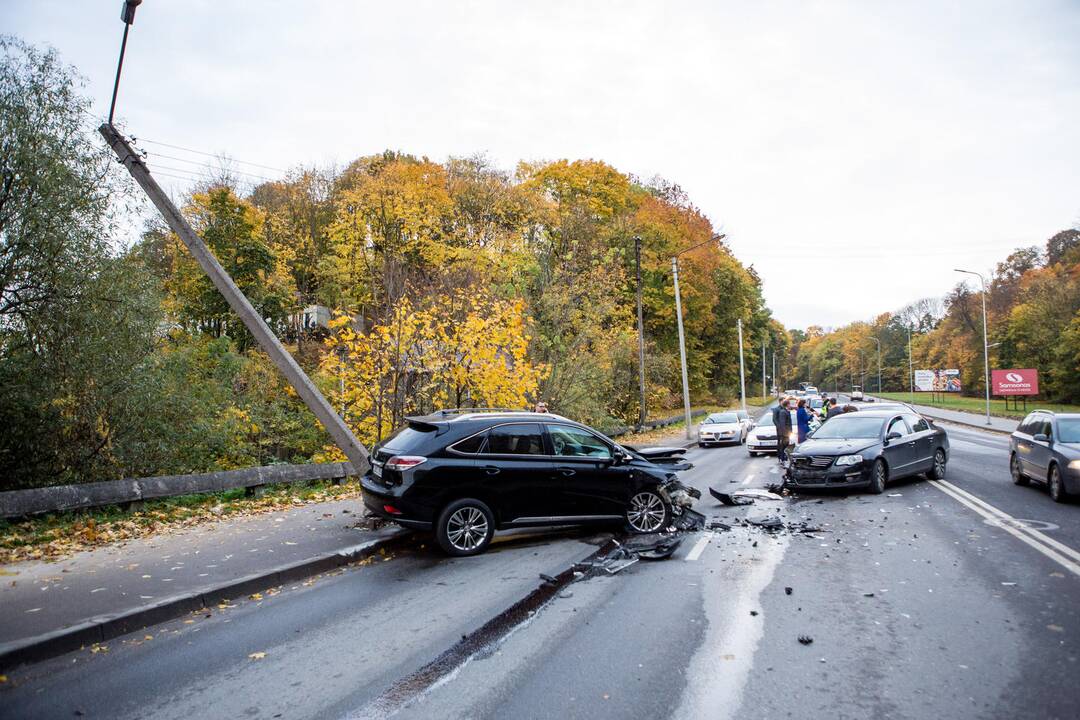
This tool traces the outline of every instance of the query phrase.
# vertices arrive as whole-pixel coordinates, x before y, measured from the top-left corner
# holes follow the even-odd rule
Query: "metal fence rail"
[[[339,479],[354,474],[351,463],[323,463],[321,464],[275,465],[199,474],[163,476],[48,487],[0,492],[0,517],[8,518],[45,513],[133,503],[145,500],[193,494],[218,492],[242,488],[256,488],[270,484],[303,482],[321,479]]]
[[[199,474],[174,475],[57,486],[0,492],[0,517],[7,519],[32,515],[118,505],[122,506],[147,500],[203,493],[211,493],[242,488],[249,489],[274,484],[305,482],[313,480],[338,480],[355,474],[349,462],[334,463],[275,465]],[[646,430],[666,427],[683,421],[683,414],[645,423]],[[610,437],[617,437],[635,431],[632,426],[622,426],[603,431]],[[703,415],[705,411],[695,411],[694,417]]]

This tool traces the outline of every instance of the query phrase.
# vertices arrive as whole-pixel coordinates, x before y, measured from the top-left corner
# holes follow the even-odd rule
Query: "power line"
[[[174,168],[156,163],[152,158],[166,158],[199,166],[200,169],[204,169],[212,172],[215,169],[205,163],[154,153],[150,153],[148,159],[148,164],[152,164],[156,167],[168,170],[168,169],[186,172],[196,172],[187,168]],[[270,182],[274,182],[275,179],[226,167],[223,167],[219,169],[226,174],[233,174],[242,175],[264,181]]]
[[[204,151],[192,149],[176,145],[144,138],[138,138],[136,142],[144,142],[173,149],[214,158],[221,158],[223,154],[217,153],[212,153]],[[242,160],[234,157],[224,156],[235,162],[281,173],[287,173],[287,170],[250,161]]]

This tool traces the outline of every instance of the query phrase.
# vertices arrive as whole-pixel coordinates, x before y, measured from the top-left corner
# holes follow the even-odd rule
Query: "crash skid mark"
[[[540,574],[541,584],[524,598],[505,610],[418,670],[400,679],[380,695],[345,717],[349,720],[381,720],[392,716],[452,680],[473,660],[489,657],[513,634],[525,627],[557,596],[572,583],[586,581],[593,577],[614,575],[643,559],[656,561],[670,558],[686,536],[699,531],[704,523],[704,516],[686,508],[666,532],[612,539],[593,554],[555,576]]]
[[[741,705],[741,693],[753,664],[754,654],[763,635],[767,617],[760,613],[760,595],[771,583],[777,567],[782,563],[790,538],[783,534],[762,535],[751,530],[736,528],[730,532],[716,534],[715,540],[729,561],[720,564],[716,572],[704,575],[703,599],[709,624],[703,641],[688,668],[686,685],[678,708],[672,717],[689,720],[706,717],[715,720],[732,716]],[[751,532],[757,541],[751,553],[747,553],[746,544]],[[718,608],[725,608],[723,613],[714,612]]]

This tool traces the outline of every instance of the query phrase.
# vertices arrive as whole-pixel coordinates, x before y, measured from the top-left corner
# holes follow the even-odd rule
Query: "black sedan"
[[[882,493],[888,481],[923,473],[932,479],[944,479],[949,449],[948,439],[945,432],[914,412],[861,410],[833,417],[810,435],[792,454],[787,483],[794,487],[813,488],[836,487],[865,487],[875,494]]]
[[[361,478],[364,503],[370,512],[408,527],[433,530],[440,547],[453,556],[475,555],[487,548],[496,529],[592,523],[624,523],[632,532],[653,533],[669,527],[701,493],[679,483],[673,470],[680,465],[674,449],[661,449],[655,463],[641,453],[621,446],[596,431],[562,417],[547,413],[449,411],[421,418],[409,418],[407,426],[373,450],[371,470]]]

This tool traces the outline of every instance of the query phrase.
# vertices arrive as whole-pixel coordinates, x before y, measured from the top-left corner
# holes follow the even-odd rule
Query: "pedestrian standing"
[[[800,399],[797,404],[796,415],[798,443],[804,442],[810,430],[809,423],[811,415],[811,411],[809,410],[805,399]]]
[[[777,441],[777,451],[778,461],[782,464],[786,462],[787,458],[787,454],[786,450],[790,442],[790,438],[792,430],[792,421],[789,407],[790,399],[788,396],[783,396],[778,405],[773,411],[774,426],[776,431]]]
[[[830,398],[828,409],[826,413],[826,419],[829,419],[839,414],[841,414],[845,411],[840,407],[839,408],[836,398]]]

